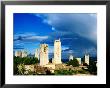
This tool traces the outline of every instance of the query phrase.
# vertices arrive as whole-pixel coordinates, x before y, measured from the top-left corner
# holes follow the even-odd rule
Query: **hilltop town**
[[[35,60],[38,60],[34,63],[30,64],[20,63],[16,65],[17,70],[15,74],[16,76],[17,74],[24,75],[58,75],[56,74],[61,75],[76,75],[81,74],[79,75],[83,74],[90,75],[95,73],[95,74],[97,73],[96,68],[97,70],[97,63],[92,61],[91,63],[89,54],[85,54],[83,60],[81,59],[83,58],[77,57],[75,59],[73,55],[68,56],[69,60],[69,61],[65,63],[62,62],[61,54],[62,52],[61,43],[60,39],[54,41],[54,55],[51,62],[50,60],[49,62],[49,48],[48,44],[40,44],[40,45],[39,49],[36,49],[35,54]],[[20,59],[22,60],[27,58],[28,57],[28,53],[27,52],[23,50],[24,51],[15,51],[15,54],[14,59],[17,61],[16,59]],[[90,68],[94,69],[90,71]]]

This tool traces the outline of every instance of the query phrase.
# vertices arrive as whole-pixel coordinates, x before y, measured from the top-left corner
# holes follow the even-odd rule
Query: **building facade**
[[[20,51],[15,51],[15,56],[18,57],[22,57],[22,52]]]
[[[61,60],[61,45],[60,38],[59,40],[55,40],[54,43],[54,59],[52,63],[57,64],[61,64],[62,63]]]
[[[18,57],[23,57],[21,58],[26,57],[27,57],[27,52],[23,50],[21,51],[15,51],[15,56]]]
[[[35,57],[39,60],[39,49],[36,49],[35,53]]]
[[[79,64],[80,66],[81,64],[81,58],[75,58],[78,60]]]
[[[89,54],[85,54],[85,58],[84,63],[85,63],[89,65]]]
[[[40,47],[40,66],[46,66],[44,65],[48,64],[49,60],[48,53],[48,45],[46,44],[41,44]]]
[[[69,61],[72,60],[73,60],[73,55],[70,55],[69,57]]]
[[[27,52],[23,50],[22,53],[22,58],[25,57],[27,57]]]

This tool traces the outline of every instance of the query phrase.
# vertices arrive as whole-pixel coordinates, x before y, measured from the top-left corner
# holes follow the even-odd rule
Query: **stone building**
[[[25,57],[27,57],[27,52],[23,50],[22,53],[22,58]]]
[[[23,57],[21,58],[26,57],[27,57],[27,52],[23,50],[21,51],[15,51],[15,56],[18,57]]]
[[[15,51],[15,56],[18,57],[22,57],[22,52],[20,51]]]
[[[35,65],[24,65],[25,72],[23,73],[25,74],[29,74],[29,72],[34,72],[35,71],[34,66]]]
[[[75,58],[78,60],[79,64],[80,66],[81,64],[81,58]]]
[[[36,49],[35,53],[35,57],[38,58],[39,61],[39,49]]]
[[[70,55],[69,57],[69,61],[72,60],[73,60],[73,55]]]
[[[54,43],[54,59],[52,63],[57,64],[61,64],[62,63],[61,60],[61,45],[60,38],[59,40],[55,40]]]
[[[49,60],[48,53],[48,45],[46,44],[41,44],[40,47],[40,66],[46,66],[44,65],[48,64]]]
[[[52,72],[50,73],[54,73],[55,68],[55,64],[50,63],[44,66],[45,67],[50,68],[48,69]]]
[[[88,64],[89,66],[89,54],[85,54],[84,63]]]

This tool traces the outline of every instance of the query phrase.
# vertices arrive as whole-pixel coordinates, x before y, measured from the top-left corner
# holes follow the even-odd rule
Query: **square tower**
[[[35,57],[39,60],[39,49],[36,49],[35,53]]]
[[[79,64],[80,66],[81,64],[81,58],[75,58],[78,60]]]
[[[55,40],[54,43],[54,58],[53,63],[56,64],[61,64],[62,63],[61,60],[61,45],[60,38],[59,40]]]
[[[40,47],[40,65],[42,66],[46,66],[44,65],[48,64],[49,60],[48,59],[48,45],[46,44],[41,44]]]
[[[69,61],[73,60],[73,55],[70,55],[69,57]]]
[[[15,51],[15,56],[18,57],[22,57],[22,52],[20,51]]]
[[[22,58],[25,57],[27,57],[27,52],[23,50],[22,53]]]
[[[85,58],[84,62],[88,65],[89,65],[89,54],[85,54]]]

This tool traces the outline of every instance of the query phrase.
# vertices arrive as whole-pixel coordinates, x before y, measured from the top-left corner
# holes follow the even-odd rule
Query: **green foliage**
[[[24,65],[31,65],[31,64],[35,64],[39,62],[37,58],[34,57],[32,59],[31,57],[23,57],[22,59],[21,57],[16,57],[14,56],[14,67],[13,68],[14,68],[14,75],[16,75],[16,74],[22,74],[22,73],[19,67],[16,66],[18,66],[21,65],[22,68],[23,63]],[[22,64],[22,65],[21,65]]]
[[[24,58],[18,57],[14,57],[14,64],[23,64],[27,65],[34,64],[38,63],[38,59],[34,57],[33,58],[27,57],[22,57]]]
[[[61,69],[59,70],[55,70],[55,75],[69,75],[82,74],[88,74],[89,72],[82,69],[80,70],[65,70]]]
[[[25,70],[24,75],[37,75],[37,73],[29,70],[27,71],[26,72]]]
[[[88,71],[92,74],[96,75],[97,74],[97,70],[96,63],[92,60],[90,58],[88,69]]]
[[[24,64],[20,64],[16,67],[18,68],[18,73],[19,75],[23,75],[25,71],[25,69]]]
[[[73,70],[66,70],[60,69],[62,70],[55,70],[55,75],[72,75],[73,74]]]
[[[75,67],[79,66],[79,63],[77,59],[72,59],[74,60],[70,60],[67,64],[68,65],[73,65],[71,66]]]
[[[16,75],[18,72],[17,64],[14,64],[14,69],[13,67],[14,71],[14,75]]]
[[[89,72],[85,70],[82,69],[77,71],[79,72],[77,73],[82,74],[88,74]]]

